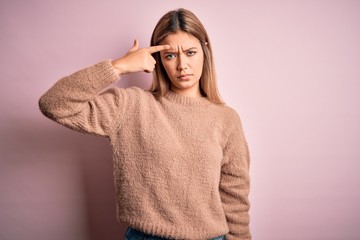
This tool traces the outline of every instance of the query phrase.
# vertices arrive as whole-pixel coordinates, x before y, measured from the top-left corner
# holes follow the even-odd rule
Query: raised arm
[[[106,60],[80,70],[68,76],[62,78],[51,87],[39,100],[39,106],[44,115],[61,124],[77,131],[106,136],[115,127],[114,124],[119,122],[126,114],[130,114],[129,108],[131,107],[133,99],[131,89],[113,88],[103,91],[107,86],[119,79],[120,75],[141,71],[152,71],[156,62],[152,57],[151,53],[169,48],[171,46],[165,45],[157,46],[139,49],[137,40],[132,49],[124,56],[114,61]]]

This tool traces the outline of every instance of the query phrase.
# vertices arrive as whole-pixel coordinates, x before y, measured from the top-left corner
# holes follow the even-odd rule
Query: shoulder
[[[141,88],[137,86],[133,86],[125,88],[117,87],[112,87],[106,90],[105,93],[108,93],[117,95],[121,98],[138,99],[138,100],[146,98],[151,98],[152,96],[152,94],[147,90]]]
[[[227,139],[231,134],[238,134],[243,135],[243,130],[242,121],[237,109],[233,107],[226,104],[225,105],[219,106],[217,107],[221,109],[222,113],[222,123],[224,126],[224,133]]]
[[[219,105],[215,106],[216,110],[216,112],[220,113],[221,116],[223,116],[223,120],[227,123],[241,122],[240,121],[240,115],[239,115],[237,110],[233,107],[226,104],[222,105]]]
[[[128,108],[128,110],[137,108],[140,106],[146,106],[153,103],[152,94],[148,92],[148,91],[136,86],[133,86],[125,88],[116,86],[111,87],[106,89],[100,94],[95,98],[104,102],[109,106],[115,106],[123,108],[124,107]]]

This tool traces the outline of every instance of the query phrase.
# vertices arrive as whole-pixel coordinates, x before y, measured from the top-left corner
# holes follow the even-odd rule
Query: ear
[[[208,44],[208,42],[205,42],[206,47]]]

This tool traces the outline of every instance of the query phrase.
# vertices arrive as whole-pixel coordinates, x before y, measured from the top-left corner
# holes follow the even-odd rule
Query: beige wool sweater
[[[114,179],[116,190],[117,220],[146,233],[172,239],[208,239],[225,234],[227,240],[251,239],[249,227],[249,154],[240,119],[235,110],[228,106],[214,104],[204,97],[190,97],[170,91],[158,101],[149,91],[134,86],[127,88],[112,87],[104,89],[119,78],[108,59],[93,65],[85,68],[61,79],[40,98],[39,105],[42,112],[51,119],[65,126],[78,131],[108,137],[113,150],[114,170]]]

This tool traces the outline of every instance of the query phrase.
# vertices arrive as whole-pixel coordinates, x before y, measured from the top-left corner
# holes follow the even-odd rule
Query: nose
[[[178,64],[177,68],[179,71],[187,69],[187,60],[185,55],[184,57],[184,53],[182,53],[178,55],[178,61],[177,66]]]

